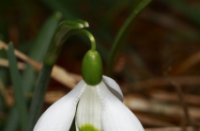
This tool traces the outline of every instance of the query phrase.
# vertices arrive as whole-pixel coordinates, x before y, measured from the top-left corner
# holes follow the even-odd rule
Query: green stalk
[[[44,99],[45,92],[47,88],[51,73],[53,65],[54,65],[61,50],[65,41],[72,35],[80,33],[81,34],[85,36],[89,39],[91,43],[95,42],[93,37],[90,36],[92,35],[88,35],[88,31],[87,31],[82,28],[85,28],[89,26],[87,22],[78,20],[80,21],[65,21],[60,24],[57,29],[54,35],[51,43],[43,62],[43,67],[39,75],[39,76],[34,92],[31,104],[30,114],[30,118],[28,122],[27,130],[25,131],[32,131],[35,124],[40,114],[42,106]],[[92,48],[95,48],[95,46],[96,45],[92,44]]]
[[[14,49],[12,44],[10,43],[8,47],[7,53],[10,67],[10,72],[11,78],[13,85],[13,87],[12,85],[14,92],[15,104],[18,114],[19,112],[20,119],[20,123],[23,131],[25,131],[26,125],[27,127],[28,114],[26,105],[26,101],[22,87],[22,80],[20,75],[18,71],[16,58],[14,54]]]
[[[114,66],[117,55],[120,50],[120,48],[122,44],[124,37],[130,28],[131,25],[135,19],[136,16],[152,1],[150,0],[140,0],[138,4],[136,6],[132,11],[129,17],[128,17],[123,25],[118,32],[114,40],[113,45],[111,49],[111,54],[110,52],[107,64],[107,72],[110,76],[113,70],[113,66]]]
[[[17,107],[13,107],[10,112],[8,118],[6,125],[4,128],[4,131],[16,131],[18,127],[19,123],[19,114],[16,108]]]

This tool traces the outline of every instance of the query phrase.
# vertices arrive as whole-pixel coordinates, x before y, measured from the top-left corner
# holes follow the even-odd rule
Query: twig
[[[181,127],[164,127],[160,128],[148,128],[144,130],[146,131],[181,131]],[[189,131],[196,131],[191,127],[186,127],[186,130]],[[200,129],[199,127],[198,129]]]
[[[136,89],[141,89],[141,90],[150,88],[155,87],[153,88],[157,87],[161,87],[170,86],[169,80],[171,81],[175,81],[177,84],[187,86],[191,86],[200,85],[200,76],[175,76],[177,77],[173,77],[155,78],[149,79],[134,83],[135,84],[130,84],[126,86],[130,87],[134,87]]]
[[[186,71],[200,62],[200,52],[195,53],[193,54],[181,63],[173,68],[172,69],[171,74],[175,75],[180,74],[186,72]]]
[[[80,75],[75,75],[77,74],[70,73],[63,69],[63,68],[56,65],[54,65],[53,68],[51,75],[52,79],[53,78],[64,85],[68,87],[73,88],[76,83],[81,79]],[[27,56],[23,53],[15,49],[15,55],[19,58],[31,65],[32,65],[35,70],[39,72],[41,70],[42,66],[42,64],[34,60]],[[4,67],[8,66],[8,61],[4,59],[0,59],[0,65],[2,66],[6,66]],[[4,42],[0,41],[0,50],[1,48],[6,49],[8,48],[6,44]],[[23,68],[25,67],[23,63],[19,63],[18,61],[18,68],[22,69]]]
[[[183,113],[180,111],[182,110],[179,105],[178,107],[176,104],[171,104],[162,102],[154,101],[156,100],[147,99],[141,96],[139,96],[139,97],[135,95],[136,96],[131,95],[127,95],[124,100],[125,104],[130,108],[134,110],[136,110],[142,112],[150,113],[156,115],[166,116],[174,118],[175,115],[177,119],[180,120]],[[200,108],[196,107],[190,107],[189,110],[190,115],[192,119],[200,119]]]
[[[7,59],[1,58],[0,59],[0,66],[5,67],[9,67],[9,63]],[[17,63],[18,69],[23,70],[25,67],[24,63],[20,62]]]
[[[142,112],[144,113],[140,113],[134,112],[139,119],[143,125],[153,127],[165,127],[174,126],[174,124],[166,119],[162,120],[164,119],[160,119],[160,117],[146,113]]]
[[[33,60],[29,57],[27,56],[23,53],[15,49],[14,52],[17,57],[23,60],[31,65],[35,68],[37,69],[41,69],[42,65],[40,63]],[[0,49],[6,49],[7,51],[8,47],[7,44],[6,44],[2,41],[0,41]]]
[[[183,92],[180,86],[180,84],[179,86],[176,82],[172,81],[168,81],[175,87],[176,92],[177,92],[180,103],[180,104],[182,107],[184,115],[184,118],[182,118],[182,130],[185,131],[187,130],[186,127],[187,126],[191,125],[191,120],[188,109],[187,104],[186,104]]]
[[[159,101],[166,102],[176,103],[178,102],[178,98],[176,93],[172,92],[160,91],[153,91],[148,94],[150,97]],[[196,106],[200,106],[200,102],[199,99],[200,101],[200,96],[196,95],[186,94],[185,92],[184,96],[185,100],[186,103],[192,105]]]

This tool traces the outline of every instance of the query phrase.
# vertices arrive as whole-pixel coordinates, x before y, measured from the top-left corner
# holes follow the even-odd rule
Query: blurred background
[[[125,97],[125,104],[139,117],[145,128],[156,130],[164,127],[171,131],[175,129],[179,130],[184,129],[192,130],[199,129],[200,121],[200,72],[199,68],[200,64],[200,0],[153,0],[136,18],[126,33],[115,64],[113,69],[112,76],[120,85]],[[43,61],[44,53],[48,46],[45,43],[48,38],[48,32],[55,24],[50,20],[55,16],[55,12],[60,11],[66,20],[82,19],[87,21],[91,24],[89,30],[93,33],[97,41],[97,46],[104,60],[106,70],[106,62],[115,37],[134,7],[137,0],[61,0],[1,0],[0,9],[0,39],[4,45],[0,45],[0,130],[3,130],[6,124],[15,100],[13,97],[12,81],[10,77],[9,67],[5,48],[8,42],[12,41],[15,49],[19,51],[32,60],[37,61],[39,66]],[[73,86],[81,77],[81,62],[83,55],[89,47],[85,44],[83,40],[74,36],[67,41],[59,57],[56,65],[62,68],[71,81],[64,83],[58,80],[51,79],[46,93],[44,110],[51,104],[69,91]],[[22,58],[18,55],[16,55],[19,64],[18,66],[22,80],[23,87],[29,90],[26,94],[27,97],[31,97],[32,92],[38,73],[35,66],[31,65],[27,60]],[[62,77],[58,72],[56,78]]]

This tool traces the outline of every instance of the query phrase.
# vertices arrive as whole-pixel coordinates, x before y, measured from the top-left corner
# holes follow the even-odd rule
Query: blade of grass
[[[26,102],[23,89],[22,88],[22,80],[20,75],[18,71],[16,58],[14,54],[14,49],[12,43],[10,43],[8,47],[7,54],[9,62],[10,68],[10,72],[11,80],[13,84],[13,88],[15,101],[15,105],[20,117],[20,123],[23,130],[25,131],[26,125],[27,125],[28,115],[27,111]]]
[[[9,115],[7,119],[6,120],[6,125],[5,123],[2,130],[5,131],[16,131],[16,130],[19,126],[18,127],[19,123],[19,118],[18,113],[16,109],[16,107],[15,107],[10,110],[12,111],[9,111]],[[2,84],[3,84],[1,80],[3,79],[1,77],[0,79],[1,79],[0,82],[0,84],[1,82],[0,87],[2,98],[5,104],[6,93],[5,95],[5,90]],[[1,72],[0,73],[0,77],[1,75],[1,73],[2,73],[2,77],[3,75],[5,78],[5,74],[6,74],[8,73]],[[6,106],[7,105],[3,106],[0,108],[6,107]]]
[[[56,12],[45,22],[38,35],[33,45],[32,49],[30,53],[30,57],[31,57],[38,61],[43,61],[45,54],[46,53],[49,46],[51,42],[51,40],[58,24],[62,17],[60,13],[58,12]],[[25,92],[29,92],[34,86],[36,79],[36,73],[34,69],[33,69],[31,65],[27,65],[26,71],[25,69],[22,79],[23,77],[23,81],[22,86]],[[17,122],[13,122],[13,124],[18,124]],[[17,121],[19,118],[14,119]],[[13,131],[17,130],[13,128]],[[8,130],[6,131],[10,131],[12,130]],[[14,112],[13,115],[15,115]],[[13,126],[16,127],[18,126]]]
[[[36,121],[39,116],[42,106],[45,93],[46,89],[47,88],[50,77],[50,74],[53,66],[51,65],[44,65],[41,71],[37,82],[36,87],[34,91],[33,97],[32,99],[30,113],[30,117],[28,122],[28,126],[26,131],[32,131],[34,125]]]
[[[58,12],[52,15],[45,23],[39,33],[36,39],[30,52],[30,57],[39,62],[42,62],[49,46],[51,42],[51,40],[58,24],[62,17],[60,13]],[[22,85],[26,92],[31,90],[34,85],[36,78],[36,73],[34,69],[33,69],[31,65],[27,65],[27,67],[25,71],[24,70],[23,79],[24,80],[22,84]]]
[[[17,110],[15,106],[14,108],[11,109],[7,122],[5,128],[4,126],[4,131],[16,131],[18,127],[19,121],[19,115]]]
[[[124,38],[126,34],[130,28],[131,25],[135,19],[136,16],[152,1],[150,0],[140,0],[138,4],[137,4],[135,8],[133,8],[133,9],[129,17],[128,17],[123,25],[118,32],[114,40],[112,48],[111,47],[111,52],[110,52],[107,64],[107,72],[110,76],[111,75],[113,67],[114,64],[117,56],[117,54],[120,50],[120,48],[122,44]]]
[[[55,31],[62,17],[61,13],[57,12],[55,13],[45,22],[40,31],[34,43],[30,53],[30,57],[31,57],[35,60],[39,62],[42,62],[47,51],[50,44]]]

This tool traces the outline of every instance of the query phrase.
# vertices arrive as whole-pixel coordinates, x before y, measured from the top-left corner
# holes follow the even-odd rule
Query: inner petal
[[[82,95],[78,104],[76,116],[76,125],[78,126],[79,130],[80,131],[102,131],[101,119],[101,115],[102,111],[101,112],[102,107],[101,106],[101,102],[96,90],[97,90],[96,87],[92,86],[87,86],[83,94]]]

